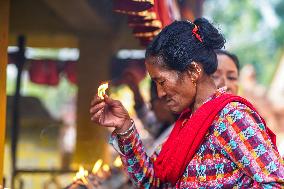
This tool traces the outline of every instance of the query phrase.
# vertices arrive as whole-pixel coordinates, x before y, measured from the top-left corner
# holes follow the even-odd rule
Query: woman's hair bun
[[[219,30],[212,25],[207,19],[203,18],[197,18],[194,22],[195,25],[198,26],[198,30],[205,46],[211,49],[215,49],[214,50],[223,48],[225,43],[225,40],[223,36],[219,31]]]
[[[181,71],[187,70],[189,65],[193,62],[201,63],[206,73],[209,75],[215,72],[217,68],[217,57],[214,51],[223,47],[225,43],[225,40],[223,36],[207,19],[203,18],[198,18],[193,23],[189,21],[176,21],[169,25],[164,28],[154,39],[146,49],[146,59],[150,56],[161,56],[163,59],[162,63],[166,66],[174,70]]]

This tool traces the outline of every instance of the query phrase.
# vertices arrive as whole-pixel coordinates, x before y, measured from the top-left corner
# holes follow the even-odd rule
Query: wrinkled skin
[[[166,104],[173,113],[179,113],[186,108],[191,106],[195,98],[196,92],[196,86],[192,81],[193,77],[190,71],[180,72],[166,68],[163,64],[162,58],[158,57],[151,57],[146,60],[146,67],[148,72],[152,79],[156,82],[157,86],[158,97],[165,100]]]

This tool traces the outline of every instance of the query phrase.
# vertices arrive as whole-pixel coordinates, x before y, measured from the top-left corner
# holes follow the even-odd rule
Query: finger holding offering
[[[98,89],[98,94],[94,96],[94,97],[91,103],[90,112],[91,120],[96,123],[102,126],[109,127],[113,127],[119,130],[124,130],[128,128],[131,122],[130,116],[129,115],[127,111],[120,101],[112,99],[105,94],[105,90],[107,89],[108,85],[107,83],[101,85]]]

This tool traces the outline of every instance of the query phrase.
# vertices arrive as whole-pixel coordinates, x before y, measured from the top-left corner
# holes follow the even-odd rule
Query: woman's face
[[[216,71],[213,75],[213,78],[217,88],[225,87],[226,86],[229,93],[236,94],[238,93],[238,78],[239,78],[238,74],[238,70],[235,64],[231,58],[226,55],[220,54],[217,55],[218,62],[218,66]]]
[[[165,67],[163,61],[162,57],[150,57],[146,59],[146,67],[152,79],[156,82],[157,86],[157,90],[159,98],[164,99],[167,105],[172,112],[177,113],[181,113],[185,108],[190,107],[193,103],[195,98],[196,92],[196,86],[192,82],[191,75],[189,71],[187,71],[180,73],[174,70]]]

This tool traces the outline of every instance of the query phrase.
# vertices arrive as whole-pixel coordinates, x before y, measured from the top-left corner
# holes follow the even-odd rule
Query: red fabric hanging
[[[158,11],[159,17],[162,23],[163,27],[164,27],[172,23],[173,21],[173,19],[171,15],[170,16],[170,12],[167,2],[167,0],[156,0],[155,3],[157,3],[158,9]]]
[[[154,0],[154,5],[152,9],[152,11],[156,13],[157,17],[156,19],[159,20],[161,20],[159,12],[159,1],[161,0]]]
[[[31,60],[29,71],[30,80],[35,83],[47,85],[54,86],[58,85],[59,81],[59,72],[57,67],[58,63],[56,61],[48,60]]]
[[[65,64],[64,71],[66,75],[66,76],[71,83],[76,84],[77,84],[77,79],[76,66],[76,62],[74,61],[69,61],[65,62]]]

